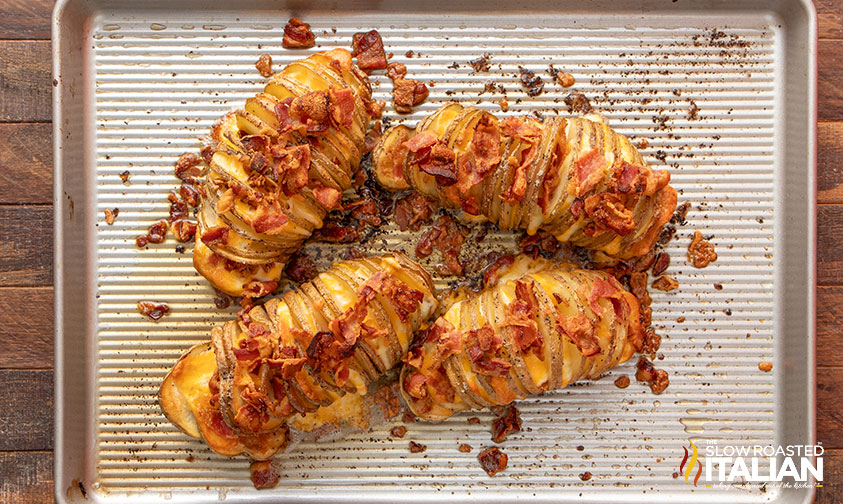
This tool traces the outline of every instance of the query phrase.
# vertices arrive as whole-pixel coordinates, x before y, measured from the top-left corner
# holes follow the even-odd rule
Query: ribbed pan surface
[[[178,254],[173,240],[140,251],[133,239],[168,214],[167,194],[178,186],[171,168],[181,152],[194,151],[215,120],[261,88],[264,80],[253,66],[260,53],[272,54],[275,70],[308,52],[282,49],[280,36],[287,12],[264,15],[235,15],[209,23],[199,12],[156,18],[114,15],[99,17],[92,27],[96,133],[98,294],[96,400],[96,492],[116,501],[150,498],[192,501],[332,498],[357,500],[504,499],[516,496],[595,501],[687,501],[762,502],[775,498],[774,491],[694,489],[675,476],[688,440],[718,439],[723,444],[775,442],[778,401],[774,385],[782,369],[759,372],[759,361],[777,362],[774,335],[774,268],[776,112],[780,29],[761,15],[738,18],[706,16],[626,19],[553,13],[453,16],[370,13],[314,13],[304,16],[313,26],[321,49],[349,45],[353,32],[377,27],[393,60],[407,65],[409,75],[432,83],[430,99],[404,120],[413,123],[451,98],[499,113],[500,91],[480,94],[488,80],[505,88],[510,113],[569,113],[563,99],[570,91],[551,81],[548,65],[575,75],[576,86],[617,131],[649,143],[643,150],[650,164],[669,167],[681,202],[691,202],[688,219],[668,248],[680,289],[671,293],[653,291],[654,324],[663,338],[661,367],[669,372],[671,385],[660,397],[636,382],[623,391],[612,384],[618,375],[634,375],[634,361],[621,366],[602,379],[520,403],[524,429],[502,445],[510,460],[506,471],[490,479],[475,458],[490,443],[490,413],[480,413],[481,423],[469,426],[466,413],[439,424],[409,423],[405,439],[391,439],[387,425],[325,445],[306,444],[280,457],[283,476],[277,488],[259,493],[252,488],[246,460],[220,458],[167,423],[154,399],[162,376],[186,348],[207,338],[210,325],[230,318],[235,311],[215,309],[212,288],[192,269],[190,251]],[[692,268],[684,256],[694,230],[712,236],[720,260],[703,270]],[[414,247],[417,237],[395,231],[365,246],[371,252]],[[173,313],[154,324],[134,308],[138,299],[168,302]],[[519,65],[535,72],[546,81],[542,95],[528,98],[517,77]],[[375,97],[388,100],[392,84],[382,75],[375,75]],[[494,233],[485,240],[488,247],[512,248],[512,236]],[[491,71],[477,74],[468,63],[485,53],[490,56]],[[342,252],[319,245],[323,268]],[[114,226],[104,224],[103,210],[120,208]],[[426,453],[410,454],[409,439],[427,445]],[[457,451],[461,442],[472,445],[471,454]],[[130,171],[130,183],[123,184],[118,174]],[[390,105],[385,115],[399,120]]]

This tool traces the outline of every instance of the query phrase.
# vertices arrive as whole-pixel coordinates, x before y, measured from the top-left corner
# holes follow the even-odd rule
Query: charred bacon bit
[[[493,441],[496,443],[501,443],[510,432],[517,432],[521,430],[521,420],[519,412],[515,406],[511,404],[506,406],[506,407],[501,415],[493,421]]]
[[[605,192],[593,195],[587,198],[584,206],[586,214],[592,219],[599,229],[608,229],[622,236],[626,236],[635,230],[636,224],[634,219],[632,210],[625,207],[622,199],[615,194]]]
[[[383,272],[378,272],[364,284],[364,289],[370,288],[380,293],[389,299],[402,322],[406,322],[409,318],[409,315],[417,311],[424,296],[420,291],[410,289],[408,285],[397,279],[394,275]]]
[[[495,356],[502,346],[502,338],[487,324],[480,328],[466,333],[465,338],[466,350],[473,364],[480,374],[491,376],[507,376],[512,365],[508,362]]]
[[[284,133],[295,130],[308,133],[318,133],[327,130],[331,121],[327,91],[313,91],[295,98],[287,98],[276,105],[275,112],[279,122],[279,132]]]
[[[377,69],[385,69],[387,66],[387,61],[382,39],[377,30],[372,30],[366,33],[360,32],[354,34],[352,44],[353,50],[352,55],[357,58],[357,64],[359,68],[367,72]]]
[[[458,450],[462,453],[469,453],[471,450],[472,449],[470,445],[464,443],[459,445]]]
[[[439,186],[449,186],[456,183],[455,154],[453,150],[442,142],[438,140],[427,149],[423,149],[418,151],[413,162],[418,164],[421,171],[433,176]]]
[[[169,313],[169,308],[167,304],[150,301],[139,301],[137,304],[137,308],[140,313],[155,321],[159,320],[165,315]]]
[[[507,468],[508,456],[497,447],[491,447],[484,450],[478,455],[478,459],[483,469],[489,476],[493,476]]]
[[[335,222],[327,221],[323,227],[315,231],[312,236],[314,240],[323,242],[338,243],[352,243],[358,241],[360,238],[358,230],[350,226],[342,226]]]
[[[268,54],[261,54],[258,60],[255,65],[257,69],[263,77],[267,78],[272,76],[272,71],[271,67],[272,63],[272,57]]]
[[[186,220],[178,220],[173,223],[171,227],[172,232],[177,241],[184,243],[191,241],[194,239],[197,228],[197,224],[194,222]]]
[[[483,55],[475,59],[468,62],[471,67],[475,73],[484,72],[490,72],[490,63],[491,55],[485,52]]]
[[[531,236],[525,233],[518,243],[518,247],[522,250],[523,253],[535,258],[541,255],[545,257],[552,257],[563,246],[552,234],[542,231]]]
[[[433,213],[436,209],[436,203],[417,192],[413,191],[405,197],[400,199],[395,203],[394,212],[394,218],[401,231],[411,230],[412,231],[418,231],[422,226],[431,222]]]
[[[651,362],[646,357],[641,356],[637,364],[636,380],[649,383],[652,391],[656,394],[660,394],[666,389],[669,384],[669,378],[667,372],[655,368]]]
[[[627,388],[630,384],[630,380],[628,376],[624,375],[617,378],[614,382],[614,383],[617,388],[623,389]]]
[[[178,159],[175,165],[175,173],[176,177],[183,181],[191,183],[199,183],[195,178],[201,174],[201,170],[198,166],[202,160],[194,153],[183,153]]]
[[[508,267],[514,263],[514,256],[510,254],[507,254],[500,257],[487,267],[483,275],[483,287],[489,287],[497,285],[500,270]]]
[[[669,266],[670,262],[670,256],[665,252],[659,252],[655,257],[652,272],[654,276],[659,276],[663,274]]]
[[[714,250],[714,246],[708,241],[704,239],[699,231],[695,231],[692,241],[688,249],[688,258],[696,268],[703,268],[707,266],[712,262],[716,261],[718,257]]]
[[[315,46],[315,36],[311,30],[310,25],[294,17],[289,19],[288,23],[284,26],[284,35],[282,41],[282,46],[289,49],[298,48],[309,48]]]
[[[253,484],[256,489],[272,488],[276,486],[280,478],[280,476],[273,466],[271,461],[253,461],[250,466],[251,478]]]
[[[426,451],[427,447],[426,445],[421,444],[414,441],[410,441],[409,446],[410,452],[415,454],[416,453],[420,453]]]
[[[232,298],[228,295],[221,291],[215,289],[214,303],[217,308],[222,310],[228,308],[231,304]],[[214,375],[219,379],[218,371]]]
[[[171,193],[167,196],[170,203],[168,221],[171,223],[177,220],[185,218],[189,215],[189,210],[187,205],[176,193]]]
[[[668,276],[663,276],[656,279],[652,284],[653,288],[668,292],[676,289],[679,287],[679,283],[674,279]]]
[[[319,273],[318,269],[312,258],[305,251],[299,251],[290,258],[285,268],[285,275],[292,280],[300,284],[311,280]]]
[[[537,75],[533,72],[520,66],[519,67],[519,71],[521,84],[526,90],[528,96],[533,97],[540,95],[542,92],[544,87],[544,83],[541,77]]]
[[[422,103],[429,96],[429,90],[425,84],[415,79],[404,79],[400,78],[394,80],[393,97],[393,102],[398,112],[405,114],[412,112],[412,108]]]
[[[117,208],[112,209],[105,209],[104,212],[105,216],[105,220],[108,225],[113,225],[117,216],[119,215],[119,209]]]
[[[587,97],[581,93],[577,92],[572,92],[565,97],[564,101],[568,107],[568,113],[588,114],[592,111],[592,107]]]
[[[126,171],[120,173],[119,175],[123,183],[126,184],[129,182],[130,177],[130,173],[127,169]]]
[[[373,119],[378,119],[382,117],[383,109],[385,108],[386,104],[385,100],[372,100],[364,99],[364,105],[367,112]]]
[[[423,258],[429,256],[435,249],[439,250],[446,262],[446,266],[453,274],[462,275],[463,267],[459,260],[459,255],[465,238],[461,227],[449,215],[441,215],[434,224],[423,232],[416,246],[416,256]]]
[[[214,148],[209,145],[205,145],[200,151],[200,155],[202,159],[206,164],[210,164],[214,154]]]
[[[216,226],[205,231],[200,238],[202,242],[206,245],[226,244],[228,240],[229,229],[224,226]]]
[[[390,433],[393,437],[402,438],[406,435],[407,429],[405,426],[394,426],[390,431]]]

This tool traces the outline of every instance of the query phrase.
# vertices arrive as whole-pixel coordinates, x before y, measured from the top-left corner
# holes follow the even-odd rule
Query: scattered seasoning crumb
[[[270,461],[255,461],[250,464],[251,479],[256,489],[269,488],[275,487],[280,479],[280,475],[275,469]]]
[[[150,301],[138,301],[137,306],[140,313],[156,321],[160,319],[165,315],[169,313],[169,308],[167,304],[163,303],[158,303]]]
[[[628,376],[619,376],[614,382],[615,386],[618,388],[623,389],[627,388],[630,384],[630,380]]]
[[[409,446],[411,454],[412,453],[419,453],[423,452],[427,449],[426,445],[421,444],[414,441],[410,441]]]
[[[727,308],[727,309],[724,310],[724,312],[727,316],[731,316],[732,314],[732,310]]]
[[[723,285],[719,283],[715,283],[714,286],[715,290],[721,291],[722,289],[723,291]]]
[[[662,276],[653,281],[652,287],[656,289],[668,292],[676,289],[679,287],[679,283],[674,279],[668,276]]]
[[[130,172],[127,170],[123,172],[119,174],[119,175],[121,179],[124,184],[128,183],[130,178]]]
[[[649,141],[646,139],[640,139],[637,143],[638,148],[641,149],[645,149],[649,147]]]
[[[654,153],[654,157],[660,161],[665,162],[667,155],[665,151],[661,150],[657,150],[655,154]]]
[[[394,426],[390,431],[390,433],[393,437],[402,438],[404,437],[408,429],[404,426]]]
[[[184,254],[186,250],[184,245],[177,245],[175,248],[175,252],[180,254]]]
[[[568,106],[568,112],[571,113],[587,114],[592,111],[592,107],[587,97],[583,94],[579,92],[571,92],[564,99],[565,104]]]
[[[186,457],[186,461],[192,463],[195,459],[195,457],[191,454]]]
[[[560,72],[556,74],[556,80],[561,84],[563,88],[569,88],[575,84],[575,79],[573,75],[569,73],[562,73]]]
[[[282,46],[289,49],[300,48],[309,48],[315,46],[315,36],[311,30],[310,25],[294,17],[289,19],[288,23],[284,26],[284,33],[282,41]]]
[[[488,72],[490,69],[490,64],[491,54],[486,53],[481,56],[475,59],[468,62],[471,66],[475,72]]]
[[[578,445],[576,448],[577,451],[584,451],[584,446],[582,445]]]
[[[469,453],[471,450],[472,449],[470,445],[468,444],[460,444],[458,449],[459,449],[460,452],[465,453]]]
[[[695,231],[692,241],[688,249],[688,260],[697,268],[703,268],[707,266],[712,262],[717,261],[717,255],[715,252],[714,247],[708,240],[704,240],[701,233],[699,231]]]
[[[588,481],[592,478],[592,474],[588,471],[586,471],[578,476],[583,481]]]
[[[478,424],[480,421],[481,420],[477,417],[472,417],[467,419],[468,423],[474,425],[474,424]]]
[[[413,58],[415,54],[413,50],[409,50],[405,52],[405,57],[409,58]]]
[[[684,323],[686,321],[686,317],[685,316],[681,316],[677,318],[677,323]]]
[[[261,54],[258,60],[255,65],[258,70],[263,77],[267,78],[272,76],[272,69],[271,71],[272,59],[269,54]]]
[[[481,466],[489,476],[493,476],[506,468],[508,460],[508,456],[497,447],[491,447],[482,451],[478,456]]]
[[[688,119],[691,120],[695,120],[699,118],[699,108],[696,103],[697,102],[691,101],[689,110],[688,115]]]
[[[499,108],[500,106],[501,111],[506,112],[509,110],[509,106],[508,102],[506,98],[501,98],[498,102]]]
[[[496,443],[501,443],[510,432],[517,432],[521,430],[521,420],[519,412],[515,406],[510,404],[506,407],[501,415],[493,421],[493,441]]]
[[[772,370],[773,366],[772,362],[767,361],[763,361],[758,364],[759,371],[760,370],[764,372],[769,372]]]
[[[541,77],[537,75],[533,72],[520,66],[519,67],[520,80],[523,87],[526,88],[528,96],[533,97],[540,95],[542,92],[544,87],[544,83]]]
[[[105,209],[104,212],[105,216],[105,220],[108,225],[112,225],[119,214],[119,209],[117,208],[112,209]]]

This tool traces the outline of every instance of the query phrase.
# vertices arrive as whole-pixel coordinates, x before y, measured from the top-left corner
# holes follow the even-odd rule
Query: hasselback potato
[[[421,266],[398,252],[377,257],[340,262],[299,288],[254,308],[238,319],[213,328],[211,342],[195,347],[182,357],[166,377],[160,389],[159,402],[166,416],[189,435],[204,438],[211,448],[223,455],[231,456],[245,452],[256,458],[266,458],[285,445],[287,422],[292,415],[318,412],[321,408],[330,407],[347,394],[366,394],[368,387],[396,365],[407,353],[414,331],[421,329],[438,305],[431,277]]]
[[[521,255],[496,283],[478,294],[456,302],[428,329],[417,336],[401,372],[400,392],[411,410],[422,419],[440,420],[462,410],[506,404],[529,395],[562,388],[580,379],[596,378],[612,367],[629,359],[643,345],[644,329],[639,318],[639,303],[632,294],[624,290],[615,278],[603,272],[584,270],[569,263],[554,263]]]
[[[449,102],[423,120],[413,129],[401,125],[389,128],[372,154],[376,180],[391,191],[412,188],[450,208],[461,210],[468,216],[479,216],[495,223],[502,229],[525,229],[531,235],[540,229],[552,233],[558,240],[572,243],[616,259],[628,259],[646,254],[654,245],[662,228],[676,208],[676,192],[669,184],[669,172],[650,168],[629,139],[613,131],[595,116],[574,118],[549,117],[542,121],[528,117],[509,117],[503,120],[476,108]]]
[[[261,296],[275,289],[286,259],[322,224],[326,213],[339,205],[342,192],[350,187],[353,176],[359,166],[365,135],[370,119],[368,108],[372,92],[367,76],[352,63],[351,53],[343,49],[333,49],[292,63],[273,76],[262,92],[248,99],[244,108],[227,115],[214,127],[211,137],[213,149],[203,187],[204,196],[198,214],[198,227],[193,258],[196,269],[220,290],[232,295]]]

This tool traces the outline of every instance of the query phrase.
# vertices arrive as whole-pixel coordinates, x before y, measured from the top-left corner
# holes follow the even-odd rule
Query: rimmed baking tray
[[[397,0],[336,2],[242,2],[60,0],[54,14],[56,421],[55,489],[58,501],[322,501],[377,502],[447,500],[501,502],[518,498],[559,502],[805,502],[813,491],[733,485],[727,490],[692,486],[676,475],[687,442],[810,444],[814,442],[815,16],[810,1],[663,1],[405,2]],[[510,467],[494,479],[485,475],[474,457],[489,441],[487,420],[470,426],[462,414],[440,424],[411,424],[404,440],[390,439],[387,425],[328,444],[305,444],[279,458],[284,476],[276,489],[258,492],[251,487],[245,460],[220,458],[167,423],[155,404],[155,392],[165,371],[185,348],[207,338],[209,325],[232,316],[213,307],[213,290],[192,270],[189,253],[178,254],[172,241],[140,251],[133,239],[167,212],[166,194],[176,186],[171,167],[179,153],[194,150],[215,119],[261,88],[263,80],[253,66],[259,54],[271,53],[276,69],[307,52],[281,49],[281,28],[292,14],[312,24],[321,49],[348,45],[354,32],[377,28],[388,49],[416,77],[432,83],[430,99],[405,120],[413,122],[448,99],[472,103],[499,113],[500,89],[483,93],[486,81],[503,85],[511,113],[566,113],[566,90],[550,81],[548,65],[574,74],[576,86],[616,130],[649,144],[643,151],[653,165],[668,165],[682,202],[692,203],[687,222],[668,247],[674,261],[669,271],[682,285],[673,293],[654,292],[654,323],[664,338],[659,365],[670,373],[671,386],[659,397],[637,383],[622,391],[611,384],[616,376],[633,373],[631,362],[600,380],[523,402],[524,430],[505,441]],[[712,236],[720,259],[702,271],[688,266],[683,254],[695,229]],[[134,304],[142,298],[166,301],[173,313],[155,324],[138,314]],[[536,72],[547,82],[543,94],[529,98],[517,79],[519,65]],[[412,249],[416,237],[393,232],[368,245],[369,250]],[[490,72],[475,72],[468,62],[486,53],[490,58]],[[484,247],[509,247],[513,237],[494,233]],[[391,83],[375,75],[375,96],[387,99]],[[121,210],[113,227],[103,222],[105,208]],[[424,454],[409,454],[409,439],[428,445]],[[338,252],[315,247],[325,264]],[[770,374],[757,369],[762,360],[775,364]],[[456,450],[461,442],[474,447],[468,455]],[[127,185],[118,174],[130,171]]]

